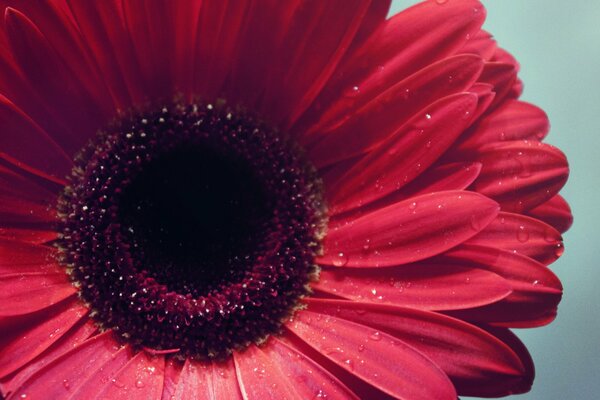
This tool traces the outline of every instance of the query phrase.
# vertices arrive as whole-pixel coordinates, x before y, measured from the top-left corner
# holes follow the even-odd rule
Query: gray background
[[[483,0],[489,14],[484,28],[493,34],[501,46],[509,50],[521,63],[521,77],[525,83],[524,100],[537,104],[548,113],[552,127],[547,141],[561,148],[567,155],[571,168],[570,180],[561,193],[569,201],[575,216],[575,225],[564,235],[566,252],[552,267],[563,282],[565,292],[556,321],[544,328],[515,331],[528,347],[536,363],[537,375],[532,392],[514,398],[521,400],[539,399],[548,400],[580,399],[591,400],[600,399],[600,267],[595,260],[600,253],[600,241],[596,233],[600,224],[600,131],[598,124],[600,113],[600,0]],[[395,0],[391,12],[396,13],[416,1]]]

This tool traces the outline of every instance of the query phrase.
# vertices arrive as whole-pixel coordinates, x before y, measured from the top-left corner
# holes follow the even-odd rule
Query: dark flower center
[[[174,104],[154,112],[141,113],[124,118],[112,128],[101,134],[79,157],[71,181],[60,202],[63,237],[60,242],[63,260],[84,301],[88,303],[96,319],[103,328],[114,330],[130,342],[156,350],[176,350],[186,356],[205,357],[224,357],[233,350],[261,340],[275,332],[297,306],[298,299],[307,294],[309,281],[315,277],[316,269],[313,264],[324,222],[320,187],[313,169],[303,158],[294,143],[243,112],[234,112],[226,107],[207,104]]]

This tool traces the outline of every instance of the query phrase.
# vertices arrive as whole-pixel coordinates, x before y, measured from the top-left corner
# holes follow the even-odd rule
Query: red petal
[[[487,62],[479,79],[480,82],[492,84],[494,88],[494,92],[496,93],[493,104],[491,106],[492,108],[504,101],[517,79],[517,70],[514,65],[500,62]]]
[[[516,378],[511,385],[507,385],[502,382],[498,385],[494,382],[486,382],[482,385],[476,385],[475,382],[470,383],[469,387],[464,389],[465,395],[469,395],[477,393],[478,396],[493,397],[497,397],[523,393],[529,392],[531,388],[535,375],[535,373],[533,361],[526,347],[515,334],[505,328],[498,328],[486,326],[479,326],[482,328],[501,340],[501,341],[510,346],[514,353],[519,356],[521,363],[525,368],[525,373],[521,376]]]
[[[125,346],[112,354],[110,359],[100,366],[92,369],[89,374],[77,380],[73,383],[66,380],[62,382],[68,392],[69,399],[77,399],[102,400],[116,397],[106,397],[103,392],[112,385],[125,389],[121,381],[115,378],[119,370],[124,367],[133,356],[133,352],[130,346]]]
[[[467,136],[465,140],[458,146],[458,150],[472,150],[487,144],[495,142],[523,140],[541,141],[549,131],[549,122],[546,113],[536,106],[522,101],[511,100],[504,103],[490,114],[485,116]]]
[[[77,301],[71,301],[60,305],[58,309],[46,309],[42,315],[38,315],[20,323],[17,331],[10,335],[5,331],[2,345],[0,349],[0,377],[3,377],[15,371],[32,360],[51,346],[76,324],[88,311]]]
[[[498,391],[505,391],[513,386],[515,380],[525,374],[525,368],[520,359],[510,347],[485,331],[462,321],[435,313],[408,308],[335,300],[308,299],[309,311],[326,314],[358,323],[387,333],[401,340],[428,357],[448,375],[457,389],[460,395],[468,393],[472,385],[482,386],[493,385]]]
[[[58,232],[53,231],[35,230],[29,229],[7,228],[0,228],[0,242],[5,241],[13,241],[29,243],[34,244],[41,244],[52,241],[58,238],[59,235]]]
[[[113,337],[110,330],[91,338],[55,359],[40,369],[18,388],[14,392],[23,398],[40,399],[58,399],[67,397],[70,391],[78,387],[115,357],[121,348]],[[105,384],[110,384],[107,380]]]
[[[416,179],[406,185],[399,190],[362,207],[351,210],[344,214],[346,218],[362,215],[365,213],[384,208],[406,199],[435,192],[458,190],[463,190],[470,186],[477,177],[481,169],[481,164],[477,163],[449,163],[451,164],[434,165],[423,173]],[[336,210],[330,210],[333,214]]]
[[[471,38],[459,52],[462,53],[476,54],[483,58],[484,60],[489,61],[495,53],[497,46],[496,42],[491,34],[481,29],[475,36]]]
[[[61,59],[48,42],[45,36],[29,18],[15,9],[8,7],[5,13],[5,22],[10,45],[15,58],[22,72],[52,114],[65,125],[65,129],[61,130],[57,129],[52,130],[53,138],[68,154],[75,154],[107,119],[106,115],[102,115],[97,99],[92,97],[85,86],[71,70],[66,60]]]
[[[114,376],[111,380],[111,384],[106,384],[102,385],[102,381],[96,382],[95,387],[90,388],[98,393],[94,397],[81,393],[80,398],[89,398],[118,400],[119,399],[146,400],[161,399],[162,394],[165,364],[165,360],[164,356],[150,356],[143,351],[140,351],[123,366]],[[104,386],[104,390],[99,392],[98,388]]]
[[[0,119],[3,124],[3,132],[0,136],[0,152],[19,163],[24,163],[57,177],[62,178],[71,170],[73,164],[70,158],[64,151],[48,134],[4,96],[0,95]],[[3,171],[3,178],[8,179],[7,172]]]
[[[564,251],[561,234],[550,226],[539,220],[519,214],[501,212],[496,219],[477,235],[467,242],[473,244],[502,249],[525,255],[545,264],[549,264],[555,261]]]
[[[16,197],[43,204],[53,204],[56,199],[56,194],[47,188],[34,181],[35,178],[27,177],[7,167],[0,165],[0,194]],[[27,173],[21,170],[25,175]]]
[[[0,239],[0,253],[3,257],[0,257],[0,275],[13,274],[19,272],[29,273],[33,272],[52,271],[57,274],[60,270],[56,262],[57,251],[55,247],[37,245]]]
[[[342,400],[349,399],[357,399],[357,396],[345,386],[333,375],[316,362],[312,360],[302,353],[289,346],[274,337],[271,340],[263,349],[268,357],[275,361],[285,376],[293,377],[295,382],[289,380],[288,384],[292,384],[302,399],[313,399],[317,398],[338,399]]]
[[[198,27],[195,56],[194,93],[201,93],[206,98],[217,98],[223,91],[223,84],[235,61],[237,48],[245,21],[248,14],[249,1],[238,1],[235,5],[225,1],[204,1],[201,5]]]
[[[75,347],[82,343],[92,335],[97,329],[96,325],[86,318],[84,318],[61,337],[50,347],[35,359],[20,370],[14,375],[0,383],[0,389],[4,394],[9,393],[13,393],[35,374],[42,370],[54,360],[61,356]]]
[[[314,103],[316,109],[305,114],[319,117],[321,113],[319,109],[331,110],[332,115],[342,116],[347,112],[349,107],[358,108],[370,101],[389,87],[391,83],[398,82],[421,69],[455,53],[472,36],[478,32],[485,18],[485,11],[478,1],[467,0],[458,2],[449,2],[441,6],[434,2],[423,2],[406,10],[387,20],[360,49],[356,50],[338,69],[334,77]],[[342,93],[355,86],[359,88],[361,94],[356,98],[349,98]],[[297,129],[301,131],[315,122],[307,119]]]
[[[269,23],[264,35],[266,39],[252,40],[261,29],[250,29],[246,34],[249,41],[244,47],[250,50],[251,58],[246,62],[241,58],[240,69],[247,69],[258,63],[261,58],[272,61],[260,71],[241,80],[256,80],[259,85],[264,75],[266,84],[252,88],[251,92],[265,91],[264,103],[261,108],[263,114],[275,121],[285,118],[284,126],[293,121],[309,106],[328,80],[355,36],[370,5],[370,0],[334,0],[325,2],[305,2],[299,4],[288,23],[277,33],[278,28],[275,22]],[[269,42],[273,41],[272,36],[283,38],[274,51],[269,52]],[[291,2],[283,2],[288,5],[283,18],[266,18],[267,21],[285,20],[290,14]],[[238,91],[238,85],[234,85],[233,90]],[[263,47],[261,42],[268,45]]]
[[[511,288],[499,275],[471,267],[460,266],[456,263],[438,264],[421,262],[417,264],[383,268],[348,268],[322,267],[319,281],[311,285],[315,290],[344,298],[371,303],[383,303],[429,310],[448,310],[470,308],[493,303],[507,297],[511,292]]]
[[[481,59],[472,55],[461,55],[445,59],[430,66],[399,82],[391,82],[390,87],[366,104],[342,115],[340,120],[328,115],[327,110],[323,113],[321,121],[306,132],[300,133],[304,143],[320,140],[316,148],[310,151],[311,157],[317,166],[325,166],[366,152],[379,144],[395,132],[413,116],[427,107],[439,100],[448,96],[465,91],[475,82],[483,67]],[[353,91],[356,97],[361,96],[359,87],[348,91],[349,96]],[[436,115],[433,109],[430,114]],[[343,147],[338,145],[343,142]]]
[[[132,47],[137,57],[144,84],[144,90],[149,99],[160,99],[172,97],[174,91],[173,85],[175,53],[175,19],[173,14],[174,10],[169,1],[157,1],[130,0],[122,2],[123,15],[132,43]]]
[[[460,94],[440,100],[411,120],[380,146],[367,155],[351,169],[328,192],[334,213],[345,211],[373,201],[399,189],[414,179],[438,159],[471,122],[469,117],[474,110],[478,98],[472,94]],[[338,148],[346,147],[338,143]]]
[[[548,200],[556,194],[566,182],[569,172],[567,161],[563,153],[555,147],[543,143],[526,141],[492,144],[480,149],[475,160],[481,162],[483,166],[479,176],[472,186],[474,190],[494,199],[500,203],[504,211],[520,212],[534,207]]]
[[[57,221],[57,214],[55,209],[45,205],[28,201],[20,197],[8,196],[0,192],[0,217],[1,223],[5,226],[26,226],[30,224],[34,226],[50,228],[53,223]]]
[[[493,201],[477,193],[460,191],[449,191],[428,194],[412,198],[354,219],[339,218],[335,221],[330,222],[329,231],[324,241],[325,254],[318,258],[318,263],[326,265],[357,267],[374,267],[399,265],[424,259],[440,253],[461,243],[475,235],[495,218],[498,212],[498,205]]]
[[[465,263],[482,268],[502,276],[512,288],[512,293],[500,302],[486,306],[468,310],[450,312],[461,319],[488,322],[505,326],[518,327],[529,327],[543,325],[549,323],[556,314],[556,309],[562,294],[562,286],[557,277],[545,266],[525,256],[506,251],[482,246],[468,245],[461,245],[442,256],[440,261]]]
[[[133,50],[131,40],[125,29],[117,2],[113,0],[108,0],[99,2],[82,0],[68,0],[69,6],[79,29],[87,44],[101,72],[102,77],[106,81],[117,106],[126,110],[134,104],[139,104],[145,99],[144,88],[138,63]]]
[[[410,346],[389,335],[356,323],[339,318],[324,316],[308,311],[301,311],[296,314],[293,320],[285,327],[330,360],[353,375],[386,393],[397,398],[418,399],[456,399],[456,392],[448,377],[428,358]]]
[[[6,288],[0,292],[0,316],[21,315],[36,311],[57,303],[62,300],[77,293],[77,291],[70,282],[65,273],[53,273],[42,272],[38,273],[19,273],[0,276],[0,287]]]
[[[182,370],[179,377],[177,387],[171,400],[193,400],[198,399],[217,400],[222,399],[241,400],[242,398],[238,385],[233,361],[230,359],[224,362],[218,362],[196,361],[186,359]]]
[[[391,0],[380,0],[378,1],[372,1],[366,14],[361,23],[361,25],[352,43],[350,52],[364,43],[386,20],[391,4]]]
[[[572,224],[573,218],[569,205],[560,195],[556,195],[549,200],[534,208],[527,211],[527,215],[542,221],[552,226],[562,233],[568,230]]]

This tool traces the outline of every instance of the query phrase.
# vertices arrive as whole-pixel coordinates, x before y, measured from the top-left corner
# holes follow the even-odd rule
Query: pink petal
[[[0,94],[0,118],[3,124],[3,132],[0,136],[0,152],[19,163],[28,164],[47,173],[60,178],[66,176],[71,169],[73,164],[70,158],[60,146],[40,127],[28,116],[5,97]],[[3,178],[17,179],[3,168]]]
[[[534,218],[542,221],[552,226],[560,232],[563,233],[569,229],[573,222],[573,216],[569,205],[560,195],[556,195],[549,200],[532,209],[528,210],[526,214]]]
[[[421,115],[427,112],[433,115],[437,114],[436,110],[422,111],[437,101],[446,97],[466,91],[475,82],[483,67],[481,59],[472,55],[459,55],[442,60],[393,85],[363,106],[345,114],[341,120],[329,120],[325,111],[321,122],[312,127],[308,132],[302,134],[302,142],[319,141],[314,149],[310,151],[311,159],[319,168],[366,152],[379,145],[391,135],[396,133],[406,122],[417,114]],[[360,96],[360,88],[349,91],[357,91],[356,96]]]
[[[111,331],[107,331],[85,341],[47,364],[33,375],[13,392],[22,398],[41,399],[57,399],[67,397],[71,390],[75,390],[109,362],[119,358],[118,353],[122,349],[114,339]],[[110,384],[107,379],[104,384]]]
[[[166,359],[163,383],[163,390],[161,400],[173,400],[177,387],[183,367],[183,363],[171,358],[168,359]]]
[[[299,399],[327,398],[336,399],[353,399],[357,397],[333,376],[313,361],[273,337],[266,345],[260,348],[252,345],[242,352],[234,353],[234,359],[242,393],[245,399]]]
[[[328,195],[334,213],[348,210],[373,201],[399,189],[414,179],[438,159],[471,122],[469,117],[475,108],[477,97],[472,94],[460,94],[440,100],[411,120],[380,146],[371,152],[346,173],[329,191]],[[338,143],[338,148],[346,147]]]
[[[474,321],[487,322],[497,325],[516,327],[530,327],[544,325],[552,321],[556,314],[556,309],[562,294],[562,287],[558,278],[545,266],[525,256],[502,250],[474,245],[461,245],[455,249],[451,250],[441,257],[440,261],[468,263],[495,273],[503,277],[512,289],[512,293],[501,301],[495,304],[463,311],[452,311],[451,314],[463,319]]]
[[[165,364],[165,360],[164,355],[156,356],[151,356],[143,351],[139,351],[135,356],[131,357],[125,365],[115,373],[111,381],[112,384],[107,384],[101,385],[102,381],[96,383],[90,390],[94,390],[97,394],[94,396],[86,396],[83,391],[81,398],[110,399],[118,400],[119,399],[146,400],[161,399],[162,394]],[[104,390],[100,391],[97,388],[104,386]]]
[[[478,1],[468,0],[457,2],[448,2],[441,7],[436,2],[423,2],[404,11],[387,20],[365,43],[350,56],[346,58],[334,76],[314,103],[315,110],[310,110],[306,115],[322,116],[320,110],[331,110],[328,119],[338,119],[350,109],[358,109],[388,88],[391,83],[398,82],[421,69],[453,54],[478,32],[485,17],[485,11]],[[354,86],[359,87],[360,95],[356,97],[343,95]],[[299,132],[316,122],[307,118],[297,128]]]
[[[0,379],[0,390],[4,393],[13,393],[39,371],[41,371],[59,357],[85,341],[97,330],[96,325],[86,318],[84,318],[78,323],[66,332],[50,347],[28,364],[20,369],[17,373],[6,378]]]
[[[520,212],[534,207],[548,200],[556,194],[566,182],[569,172],[567,161],[563,153],[555,147],[543,143],[527,141],[516,141],[518,142],[495,143],[480,149],[474,161],[482,162],[482,171],[472,187],[476,191],[484,194],[500,203],[504,211]]]
[[[372,1],[366,14],[361,23],[361,25],[351,45],[350,53],[355,49],[361,46],[386,20],[391,4],[391,0],[382,0],[378,1]]]
[[[308,299],[309,310],[318,313],[326,314],[358,323],[389,334],[401,340],[428,357],[448,375],[460,394],[468,393],[470,387],[474,384],[479,386],[492,385],[499,391],[510,389],[515,379],[525,374],[525,367],[512,349],[500,340],[483,330],[457,319],[431,312],[415,309],[392,306],[361,303],[339,300]]]
[[[264,352],[272,359],[278,363],[281,370],[286,376],[293,377],[293,381],[288,378],[288,384],[291,384],[303,399],[323,398],[332,399],[357,399],[356,395],[345,386],[333,375],[316,362],[312,360],[302,353],[287,345],[283,342],[274,337],[272,337],[270,342],[263,348]]]
[[[549,124],[547,116],[545,112],[536,106],[525,102],[513,100],[509,100],[504,103],[495,110],[480,121],[458,146],[458,150],[472,150],[487,144],[494,142],[525,140],[541,141],[549,131]]]
[[[456,392],[448,377],[428,358],[410,346],[388,334],[340,318],[325,316],[308,311],[302,311],[297,313],[292,321],[284,326],[286,328],[337,365],[363,381],[392,396],[416,400],[421,399],[456,399]]]
[[[468,243],[483,246],[502,249],[528,256],[544,264],[549,264],[553,262],[562,255],[564,249],[560,233],[554,228],[539,220],[519,214],[501,212],[494,221],[490,224],[476,236],[469,240]]]
[[[459,244],[475,235],[495,218],[498,212],[498,205],[493,201],[477,193],[460,191],[449,191],[428,194],[412,198],[364,215],[357,218],[345,219],[341,217],[330,223],[329,231],[324,241],[324,255],[318,258],[318,263],[324,265],[356,267],[374,267],[399,265],[421,260],[440,253]]]
[[[242,398],[238,385],[234,365],[232,359],[222,362],[194,361],[187,358],[179,376],[177,387],[173,395],[172,400],[193,400],[198,399],[217,400],[222,399],[241,400]]]
[[[0,378],[10,374],[31,361],[46,350],[58,340],[86,315],[87,309],[74,299],[51,309],[47,309],[41,314],[21,322],[18,331],[10,335],[4,330],[6,342],[4,340],[0,349]]]
[[[400,306],[432,310],[450,310],[476,307],[496,302],[511,294],[511,289],[501,276],[472,267],[462,266],[458,263],[438,264],[422,262],[417,264],[383,268],[348,268],[322,267],[319,281],[310,285],[319,292],[363,302],[392,304]]]

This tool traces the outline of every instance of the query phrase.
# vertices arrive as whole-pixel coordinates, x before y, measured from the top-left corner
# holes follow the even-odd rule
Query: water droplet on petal
[[[556,244],[554,252],[555,252],[556,257],[561,257],[564,252],[564,247],[562,243],[560,242]]]
[[[370,339],[374,341],[379,341],[381,340],[381,336],[380,332],[376,331],[374,333],[370,335]]]
[[[524,226],[520,225],[517,231],[517,240],[522,243],[524,243],[528,241],[529,239],[529,234]]]
[[[143,388],[144,386],[144,384],[142,380],[137,380],[135,384],[136,388]]]
[[[355,86],[350,87],[349,89],[344,92],[344,94],[346,97],[353,98],[359,95],[360,94],[360,90],[358,86],[355,85]]]
[[[346,254],[342,252],[338,252],[340,253],[335,254],[332,261],[333,265],[337,267],[341,267],[345,266],[348,262],[348,258]]]

